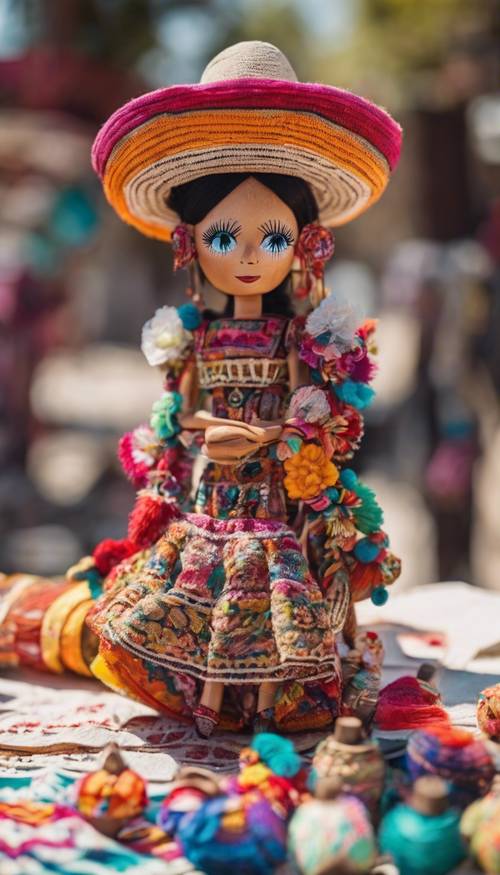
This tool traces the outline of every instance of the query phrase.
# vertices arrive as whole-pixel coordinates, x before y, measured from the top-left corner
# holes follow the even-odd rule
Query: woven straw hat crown
[[[265,79],[272,79],[286,81],[297,81],[297,77],[290,63],[283,53],[275,46],[267,42],[255,41],[245,41],[233,45],[227,48],[214,57],[206,66],[200,79],[201,83],[219,82],[225,80],[248,78]]]

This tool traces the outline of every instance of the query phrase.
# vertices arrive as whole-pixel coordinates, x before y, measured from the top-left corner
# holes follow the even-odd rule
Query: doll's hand
[[[272,429],[282,428],[282,421],[269,421],[256,419],[251,424],[244,422],[215,416],[205,410],[199,410],[193,413],[183,413],[178,416],[178,420],[182,428],[186,430],[204,430],[212,426],[216,427],[231,426],[260,437],[265,438],[267,430]],[[269,442],[278,438],[271,437],[263,442]],[[274,432],[269,432],[269,434],[274,434]]]
[[[202,449],[203,454],[213,461],[229,464],[250,455],[266,445],[279,439],[282,429],[282,425],[260,426],[254,426],[241,422],[225,420],[219,420],[225,424],[209,425],[205,431],[205,443]]]

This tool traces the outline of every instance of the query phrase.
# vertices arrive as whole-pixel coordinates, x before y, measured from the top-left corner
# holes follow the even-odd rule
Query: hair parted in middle
[[[212,209],[247,179],[253,178],[269,189],[287,205],[293,213],[297,221],[299,232],[306,226],[316,221],[318,216],[317,204],[308,183],[297,177],[281,174],[242,172],[238,173],[209,174],[173,188],[168,201],[168,206],[178,214],[182,222],[191,225],[195,225],[202,221]],[[287,292],[289,284],[288,276],[277,288],[263,296],[263,314],[280,312],[292,316],[292,306],[290,296]],[[229,296],[225,310],[225,315],[231,315],[234,305],[233,298]]]

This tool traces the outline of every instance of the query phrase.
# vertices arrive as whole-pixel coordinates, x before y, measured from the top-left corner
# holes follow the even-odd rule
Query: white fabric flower
[[[135,428],[132,434],[131,451],[134,461],[138,464],[143,464],[149,467],[153,466],[157,458],[159,446],[159,442],[153,430],[148,425],[142,425]]]
[[[299,419],[309,423],[322,422],[329,418],[330,414],[330,406],[323,390],[315,387],[301,387],[294,392],[290,401],[287,418]]]
[[[176,307],[171,306],[163,306],[157,310],[153,317],[144,325],[142,331],[141,348],[150,366],[157,366],[181,358],[190,344],[192,337],[191,333],[185,330]]]
[[[330,294],[311,312],[306,321],[306,331],[313,337],[317,337],[325,333],[330,333],[330,339],[327,347],[335,347],[339,355],[353,348],[355,333],[358,326],[358,319],[353,307],[348,302]]]

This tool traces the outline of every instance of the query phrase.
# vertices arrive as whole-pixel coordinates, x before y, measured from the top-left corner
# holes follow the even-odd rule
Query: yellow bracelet
[[[76,606],[68,615],[61,632],[60,643],[60,657],[62,662],[65,667],[80,675],[92,677],[92,673],[85,661],[82,650],[82,636],[84,629],[85,619],[89,610],[94,603],[93,599],[85,599]]]
[[[65,669],[60,657],[60,641],[62,631],[69,614],[82,602],[90,600],[90,593],[88,585],[86,581],[71,586],[53,601],[45,613],[42,622],[40,637],[41,650],[44,663],[49,670],[56,673],[62,673]]]

